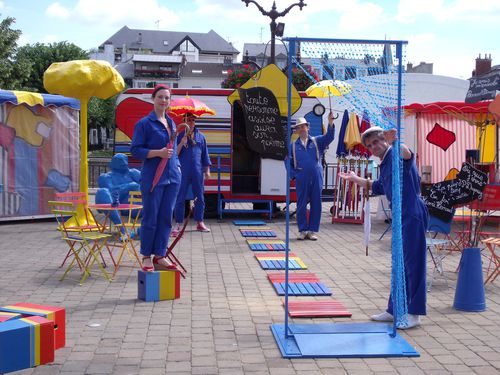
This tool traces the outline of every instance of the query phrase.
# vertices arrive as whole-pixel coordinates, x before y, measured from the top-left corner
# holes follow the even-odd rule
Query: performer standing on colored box
[[[184,220],[185,206],[185,200],[188,187],[191,185],[195,199],[194,208],[194,218],[197,223],[197,230],[203,232],[211,232],[204,223],[203,218],[205,206],[204,197],[204,178],[210,178],[210,168],[211,164],[205,137],[196,127],[196,116],[190,113],[185,116],[185,120],[190,129],[180,133],[177,137],[177,153],[181,164],[182,178],[175,209],[175,219],[177,223],[177,227],[172,233],[173,236],[179,233],[181,224]]]
[[[420,195],[420,180],[415,161],[415,156],[406,145],[401,144],[401,155],[403,159],[402,190],[402,223],[403,251],[408,312],[408,322],[399,326],[402,330],[420,325],[420,315],[426,315],[426,241],[425,236],[428,219],[427,209]],[[386,131],[379,127],[372,127],[363,133],[361,139],[364,146],[374,155],[381,159],[379,178],[375,181],[370,182],[373,194],[378,195],[384,194],[390,202],[392,195],[392,146],[397,137],[397,131],[393,129]],[[376,321],[393,321],[393,306],[392,299],[390,296],[387,310],[370,318]],[[347,173],[340,173],[341,177],[362,186],[366,186],[367,181],[351,171]]]
[[[160,268],[174,268],[176,267],[165,258],[171,229],[173,212],[181,178],[180,164],[176,152],[177,145],[174,139],[175,135],[175,123],[165,114],[170,102],[170,89],[165,85],[158,84],[154,89],[152,94],[154,110],[136,124],[131,145],[131,153],[134,157],[143,161],[141,185],[143,204],[143,215],[141,225],[141,253],[143,257],[143,271],[154,271],[156,264]],[[159,163],[163,158],[168,160],[156,186],[152,186]],[[154,255],[153,260],[150,255]]]
[[[319,230],[322,209],[321,200],[321,194],[323,182],[323,174],[322,157],[327,147],[334,139],[334,119],[333,114],[331,111],[328,117],[328,128],[326,134],[315,137],[309,136],[309,124],[305,118],[298,118],[293,128],[298,133],[299,137],[291,146],[291,177],[296,179],[297,203],[297,221],[299,233],[298,238],[300,240],[308,239],[313,240],[317,240],[316,234]],[[309,218],[307,218],[307,204],[310,203],[310,211]]]

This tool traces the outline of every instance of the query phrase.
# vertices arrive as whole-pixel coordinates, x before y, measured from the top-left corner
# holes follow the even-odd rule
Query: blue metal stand
[[[271,330],[284,358],[368,358],[391,357],[420,357],[419,353],[400,335],[392,336],[392,325],[385,323],[337,323],[333,324],[292,324],[288,325],[289,332],[286,338],[284,324],[271,324]]]

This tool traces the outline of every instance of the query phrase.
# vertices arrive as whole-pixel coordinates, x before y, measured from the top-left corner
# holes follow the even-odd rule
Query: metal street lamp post
[[[270,62],[274,64],[275,62],[275,36],[283,36],[284,27],[283,23],[276,24],[276,18],[285,16],[294,6],[298,6],[301,11],[303,7],[308,5],[304,3],[304,0],[301,0],[297,3],[291,5],[282,12],[277,12],[275,1],[273,3],[272,9],[269,11],[265,11],[256,1],[252,0],[242,0],[248,8],[249,3],[255,4],[259,10],[263,15],[271,18],[270,28],[271,34],[271,51]]]

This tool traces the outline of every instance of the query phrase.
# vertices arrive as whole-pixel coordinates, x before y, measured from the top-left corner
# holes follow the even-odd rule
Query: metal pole
[[[288,303],[289,281],[289,241],[290,235],[289,231],[290,223],[290,170],[291,166],[290,153],[289,151],[286,160],[286,219],[285,242],[285,314],[284,318],[285,322],[284,326],[285,338],[289,338],[288,321]],[[290,148],[291,140],[291,125],[292,107],[291,103],[292,81],[292,57],[295,56],[295,41],[291,40],[289,44],[287,82],[287,138],[287,144]]]
[[[275,47],[276,27],[276,23],[274,19],[273,18],[270,24],[271,38],[271,45],[270,60],[270,64],[275,64]]]

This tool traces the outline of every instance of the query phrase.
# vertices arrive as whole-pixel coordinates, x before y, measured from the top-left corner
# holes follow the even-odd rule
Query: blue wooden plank
[[[291,269],[298,270],[296,269],[301,269],[300,265],[294,260],[289,260],[289,268]]]
[[[318,286],[322,289],[325,294],[330,295],[332,294],[331,290],[324,284],[322,283],[318,283]]]
[[[234,219],[233,224],[237,226],[254,225],[263,225],[267,224],[263,221],[259,220],[235,220]]]
[[[292,292],[289,294],[297,295],[301,295],[301,292],[296,283],[289,283],[289,290]]]
[[[307,290],[310,296],[311,295],[318,295],[317,290],[310,284],[312,283],[304,283],[304,285]]]
[[[306,285],[308,283],[295,283],[296,286],[299,290],[301,295],[310,295],[309,291],[307,290]]]
[[[318,286],[318,283],[311,283],[311,288],[313,288],[317,295],[321,295],[325,292]]]
[[[274,285],[278,295],[284,295],[285,293],[284,288],[284,284],[286,283],[274,283]]]

